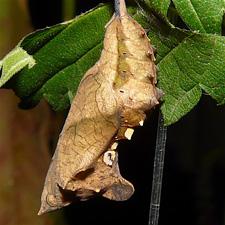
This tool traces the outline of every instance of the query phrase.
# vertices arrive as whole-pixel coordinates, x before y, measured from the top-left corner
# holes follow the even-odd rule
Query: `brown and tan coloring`
[[[145,112],[157,105],[161,94],[155,86],[156,82],[156,70],[154,62],[154,54],[148,38],[143,28],[127,14],[125,3],[121,0],[120,3],[120,15],[112,18],[107,26],[104,41],[104,48],[98,62],[90,69],[85,74],[80,84],[59,139],[45,182],[44,188],[41,199],[41,207],[39,214],[58,209],[69,204],[74,201],[79,200],[85,200],[96,194],[98,194],[110,199],[120,201],[128,199],[133,194],[134,190],[133,185],[124,179],[119,173],[117,147],[119,139],[131,139],[133,132],[133,127],[138,126],[142,126],[145,119]]]

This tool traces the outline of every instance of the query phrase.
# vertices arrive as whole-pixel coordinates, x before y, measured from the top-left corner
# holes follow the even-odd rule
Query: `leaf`
[[[224,75],[225,71],[224,69],[225,59],[224,53],[225,51],[225,38],[220,36],[203,34],[193,34],[186,38],[176,47],[163,58],[158,65],[159,69],[159,85],[165,93],[162,109],[166,125],[169,125],[177,121],[194,107],[198,102],[201,96],[201,88],[208,93],[221,104],[224,103],[225,92],[224,85],[225,79]]]
[[[169,26],[163,22],[158,20],[154,18],[152,18],[150,22],[150,26],[151,28],[148,34],[148,36],[155,47],[157,51],[156,58],[156,62],[157,64],[168,54],[176,47],[187,37],[190,35],[190,32],[185,31],[175,28]]]
[[[199,0],[172,0],[177,10],[181,17],[191,30],[195,30],[200,32],[203,33],[210,33],[215,34],[213,33],[221,34],[221,32],[223,17],[225,8],[225,4],[224,0],[203,0],[205,1]]]
[[[143,28],[126,13],[125,2],[120,0],[120,15],[113,16],[107,27],[104,40],[104,47],[99,60],[92,68],[87,71],[80,84],[72,104],[62,132],[59,139],[55,153],[46,178],[42,196],[42,204],[39,213],[40,214],[60,208],[69,204],[77,198],[83,200],[85,200],[98,193],[109,199],[120,201],[128,199],[133,193],[133,186],[120,175],[118,166],[117,141],[121,139],[131,139],[134,130],[131,127],[142,125],[145,118],[145,112],[157,105],[160,97],[160,92],[155,88],[156,79],[156,75],[153,50]]]
[[[144,0],[147,5],[151,8],[152,8],[156,11],[160,13],[164,16],[168,15],[167,14],[168,9],[170,4],[170,0]]]
[[[70,104],[68,96],[68,92],[75,93],[80,80],[85,72],[95,63],[100,55],[101,47],[104,31],[104,27],[112,14],[112,8],[108,5],[103,5],[78,17],[68,23],[59,25],[39,31],[30,35],[23,40],[20,45],[31,53],[32,53],[37,65],[30,70],[26,69],[23,70],[9,83],[8,88],[13,88],[16,93],[22,100],[21,106],[26,108],[33,106],[38,103],[43,96],[48,100],[55,110],[60,110],[68,108]]]
[[[35,70],[29,71],[24,70],[20,73],[11,81],[7,85],[8,88],[13,88],[16,93],[23,101],[19,104],[23,108],[29,108],[35,106],[43,96],[50,104],[54,110],[63,110],[69,108],[70,105],[69,94],[75,95],[79,83],[84,73],[96,62],[100,55],[105,24],[106,24],[112,14],[111,6],[105,4],[66,23],[56,25],[52,27],[37,31],[26,37],[19,44],[37,59],[37,66]],[[47,48],[51,42],[55,40],[58,37],[58,42],[62,39],[69,46],[71,42],[73,42],[73,50],[70,50],[74,53],[67,56],[69,61],[74,61],[71,64],[67,65],[56,73],[52,73],[52,68],[48,66],[46,62],[47,60],[52,63],[52,67],[57,67],[65,58],[64,49],[59,50],[60,53],[57,58],[54,53],[50,53],[55,51],[55,45],[62,47],[62,43],[57,43],[51,45],[49,53],[45,53],[37,55],[39,51],[42,52],[42,48]],[[82,47],[77,40],[78,37],[89,38],[98,35],[99,43],[95,44],[96,40],[92,39],[94,43],[92,48],[87,50],[81,57],[74,60],[74,56],[80,52]],[[129,7],[129,12],[133,14],[138,14],[135,18],[140,19],[141,24],[145,23],[146,28],[149,28],[145,17],[143,17],[135,7]],[[93,21],[97,26],[96,30],[92,28],[89,30],[89,34],[85,31],[90,27]],[[52,74],[51,78],[44,81],[47,72]],[[83,41],[84,49],[87,48],[85,40]],[[41,79],[42,83],[40,89],[38,87]],[[65,32],[62,37],[61,32]],[[45,60],[46,56],[48,59]]]
[[[2,71],[0,79],[0,87],[1,87],[18,72],[25,67],[28,66],[28,69],[26,70],[30,70],[35,64],[35,61],[33,57],[20,47],[17,47],[7,55],[0,63],[0,69],[2,69]]]
[[[101,51],[104,26],[112,14],[112,10],[110,6],[100,6],[100,7],[64,24],[57,25],[34,33],[25,38],[21,43],[20,47],[24,48],[29,54],[34,54],[37,63],[33,69],[39,65],[39,69],[35,74],[27,69],[13,77],[12,81],[6,83],[7,87],[12,87],[22,99],[22,107],[30,107],[36,105],[43,96],[51,105],[56,110],[62,110],[70,107],[70,100],[76,92],[79,82],[84,74],[97,60]],[[175,50],[189,37],[196,33],[175,28],[164,19],[165,23],[156,18],[151,14],[148,18],[143,10],[138,10],[134,7],[131,11],[134,18],[140,22],[148,32],[152,44],[157,48],[157,60],[160,79],[164,80],[170,83],[170,89],[177,93],[179,88],[174,82],[175,71],[180,73],[174,57],[168,57],[174,50],[176,54],[180,52]],[[215,80],[215,84],[205,84],[205,82],[200,81],[194,83],[197,85],[187,89],[187,97],[183,96],[183,98],[178,100],[170,96],[164,98],[163,110],[168,124],[174,123],[192,109],[197,102],[203,90],[209,94],[221,104],[225,103],[224,102],[223,86]],[[85,39],[87,34],[86,30],[91,26],[91,22],[96,20],[97,27],[99,42],[88,50],[74,61],[75,52],[79,53],[80,45],[73,45],[73,53],[68,58],[72,63],[67,65],[57,72],[53,72],[52,67],[49,67],[45,56],[40,55],[39,60],[36,59],[37,53],[42,51],[42,48],[46,48],[57,38],[58,41],[50,47],[49,53],[45,52],[53,66],[57,67],[57,62],[60,65],[65,58],[64,49],[56,51],[61,53],[54,54],[55,45],[61,46],[61,37],[65,43],[77,42],[73,34],[76,30],[78,25],[80,36]],[[208,21],[208,25],[204,22],[204,28],[207,27],[207,32],[211,31],[221,26],[220,23],[221,13],[223,11],[222,2],[216,5],[214,1],[204,1],[199,5],[197,0],[192,0],[196,12],[200,12],[202,21]],[[222,82],[223,67],[208,70],[207,79],[212,80],[211,74]],[[155,1],[151,2],[146,0],[145,2],[152,5],[155,11],[163,11],[165,16],[166,11],[163,7],[169,7],[169,3],[161,4],[164,1]],[[223,58],[222,50],[223,38],[219,41],[219,36],[214,36],[217,41],[217,46],[211,47],[218,52],[218,56],[214,53],[215,57]],[[192,9],[187,7],[185,12],[178,8],[178,4],[188,4],[188,0],[184,1],[176,1],[177,12],[184,18],[183,15],[189,15],[187,12]],[[184,20],[188,24],[198,24],[196,18],[193,16],[190,21]],[[165,93],[171,93],[167,89],[168,84],[161,83],[161,87]],[[175,78],[179,83],[184,81],[184,86],[187,80],[182,77]],[[94,29],[89,29],[90,36],[96,35]],[[170,108],[180,102],[181,101],[181,105],[175,108]],[[204,67],[204,64],[199,63],[197,66]],[[217,5],[221,5],[221,12],[218,9]],[[174,76],[168,75],[168,69]],[[205,48],[207,49],[208,42],[203,42],[206,44]],[[163,71],[161,68],[161,60],[164,61],[162,65]],[[70,35],[61,35],[71,32]],[[212,36],[204,36],[210,39]],[[192,55],[190,59],[185,59],[192,61]],[[28,93],[25,94],[24,87]],[[189,71],[190,75],[194,72]],[[178,58],[183,56],[177,55]],[[205,14],[202,13],[205,9]],[[27,73],[30,77],[28,79]],[[215,17],[217,22],[214,21]],[[168,62],[167,66],[164,65]],[[190,26],[191,29],[195,29]]]
[[[151,30],[148,35],[152,43],[157,48],[157,62],[159,81],[159,86],[165,94],[163,98],[162,110],[166,125],[172,124],[176,122],[190,111],[198,102],[202,94],[202,90],[209,94],[220,104],[225,104],[224,72],[225,74],[224,65],[225,38],[220,36],[208,34],[198,34],[188,31],[184,31],[180,29],[172,27],[165,23],[153,17],[150,21]]]
[[[74,95],[76,92],[80,81],[85,73],[90,67],[92,65],[96,62],[96,57],[99,56],[102,48],[102,42],[90,50],[83,56],[74,63],[66,67],[54,75],[52,78],[45,82],[43,86],[29,98],[25,99],[22,104],[28,104],[29,107],[37,104],[43,96],[49,102],[55,111],[60,110],[67,109],[70,105],[69,95]]]
[[[36,31],[26,36],[19,44],[22,48],[26,50],[30,55],[32,55],[49,42],[58,34],[69,26],[72,22],[71,20],[66,22],[49,27],[42,29]]]

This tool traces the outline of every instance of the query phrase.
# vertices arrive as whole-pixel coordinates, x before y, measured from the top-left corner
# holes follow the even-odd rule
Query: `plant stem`
[[[154,166],[153,172],[152,185],[151,200],[150,205],[149,220],[148,225],[158,225],[159,214],[160,204],[161,195],[162,181],[163,175],[164,159],[166,142],[167,134],[167,129],[164,125],[164,121],[161,112],[159,112],[157,134],[155,151]]]
[[[63,20],[65,21],[69,20],[73,18],[75,14],[75,0],[63,0]]]

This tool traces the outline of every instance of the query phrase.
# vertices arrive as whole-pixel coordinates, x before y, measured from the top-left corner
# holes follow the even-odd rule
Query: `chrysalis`
[[[85,74],[80,84],[59,139],[45,182],[44,188],[41,199],[42,203],[39,213],[40,214],[60,208],[67,205],[76,200],[85,200],[96,194],[101,195],[107,198],[120,201],[128,199],[133,193],[134,189],[131,183],[122,178],[119,171],[117,147],[119,139],[131,139],[133,132],[133,127],[143,125],[145,118],[145,112],[157,105],[161,94],[155,86],[156,82],[156,70],[154,62],[154,54],[148,38],[143,28],[127,14],[126,8],[124,0],[120,0],[119,15],[114,15],[107,26],[104,41],[104,47],[99,61],[90,69]]]

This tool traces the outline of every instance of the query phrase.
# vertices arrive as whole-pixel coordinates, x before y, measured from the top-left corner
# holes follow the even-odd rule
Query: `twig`
[[[166,141],[167,133],[167,129],[164,125],[164,121],[161,112],[159,112],[157,134],[155,151],[154,166],[153,172],[152,185],[151,200],[150,205],[149,220],[148,225],[158,225],[159,213],[160,205],[161,191],[163,174],[164,160]]]
[[[120,0],[114,0],[114,4],[115,14],[116,16],[120,16]]]

